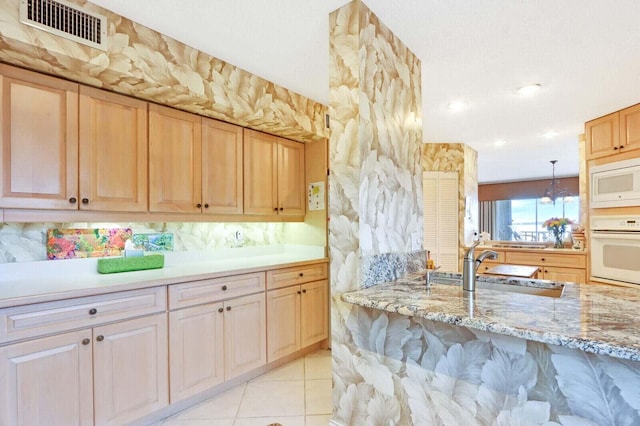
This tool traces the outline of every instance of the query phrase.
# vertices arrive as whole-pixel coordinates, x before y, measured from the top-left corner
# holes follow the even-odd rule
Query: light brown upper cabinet
[[[624,109],[619,112],[620,138],[620,143],[622,147],[622,152],[640,148],[640,104],[638,104]]]
[[[303,144],[244,128],[244,214],[274,215],[305,215],[305,209],[304,150]]]
[[[147,103],[133,98],[80,85],[80,114],[79,126],[80,156],[79,181],[80,208],[84,210],[141,212],[147,211]]]
[[[166,107],[151,104],[149,108],[149,148],[150,152],[149,171],[150,183],[149,210],[153,212],[210,213],[217,214],[242,214],[242,128]]]
[[[147,144],[147,103],[124,96],[78,85],[67,81],[0,64],[2,111],[1,161],[2,169],[0,207],[38,209],[125,211],[146,211],[147,207]]]
[[[78,209],[78,85],[67,81],[0,64],[0,98],[2,102],[0,112],[1,129],[0,138],[0,164],[2,168],[0,184],[0,207],[17,208]]]
[[[604,116],[588,122],[585,124],[586,144],[586,156],[588,160],[612,155],[633,150],[640,148],[640,104]]]

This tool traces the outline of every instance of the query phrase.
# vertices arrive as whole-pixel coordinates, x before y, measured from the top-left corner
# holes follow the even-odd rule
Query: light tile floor
[[[291,362],[281,367],[240,385],[166,419],[161,424],[166,426],[267,426],[275,422],[285,426],[327,426],[331,418],[332,405],[331,401],[331,354],[329,350],[321,350]]]

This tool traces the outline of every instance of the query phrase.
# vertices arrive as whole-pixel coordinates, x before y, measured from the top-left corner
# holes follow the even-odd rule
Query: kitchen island
[[[422,273],[394,281],[342,294],[342,300],[354,305],[346,325],[353,335],[354,347],[348,348],[357,367],[364,359],[368,369],[356,368],[378,393],[389,395],[403,412],[400,418],[411,418],[414,424],[558,424],[569,425],[640,424],[640,362],[640,321],[637,314],[640,295],[636,289],[593,284],[583,285],[535,280],[511,280],[483,277],[483,280],[533,286],[564,286],[562,297],[557,298],[477,288],[475,295],[465,297],[460,286],[434,283],[427,291]]]

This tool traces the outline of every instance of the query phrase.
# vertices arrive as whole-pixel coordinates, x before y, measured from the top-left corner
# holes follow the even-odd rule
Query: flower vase
[[[554,248],[564,248],[564,244],[562,238],[562,234],[558,233],[556,234],[554,234],[555,240],[554,244]]]
[[[563,236],[564,234],[564,229],[554,228],[553,230],[554,240],[555,240],[554,244],[554,248],[564,248]]]

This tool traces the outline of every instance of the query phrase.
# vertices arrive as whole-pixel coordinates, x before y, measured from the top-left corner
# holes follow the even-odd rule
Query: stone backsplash
[[[289,223],[110,223],[13,223],[9,224],[0,224],[0,263],[47,260],[46,247],[47,230],[51,228],[109,228],[122,227],[131,228],[134,233],[146,233],[169,232],[174,234],[174,251],[197,251],[236,247],[240,245],[247,246],[261,246],[281,244],[290,242],[302,232],[304,224]],[[241,231],[243,244],[236,243],[235,235],[237,231]]]

